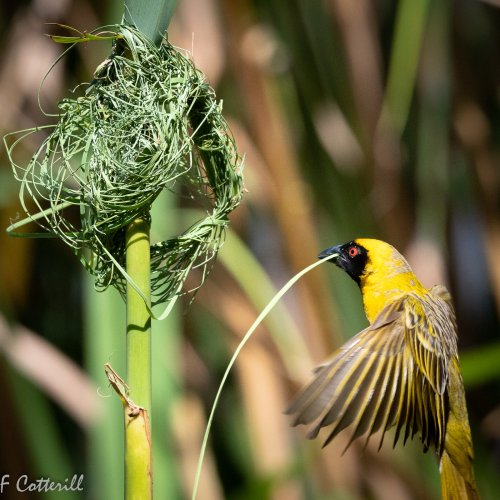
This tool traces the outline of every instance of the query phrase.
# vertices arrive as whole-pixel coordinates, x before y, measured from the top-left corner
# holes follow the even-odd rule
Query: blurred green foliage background
[[[245,161],[246,196],[236,213],[216,267],[192,303],[188,294],[165,322],[153,322],[154,390],[153,427],[156,498],[189,498],[207,415],[219,381],[234,347],[275,290],[314,259],[322,248],[360,236],[384,238],[402,250],[426,286],[444,282],[452,291],[458,315],[460,349],[476,455],[475,467],[482,498],[496,499],[500,490],[500,110],[500,13],[495,1],[363,0],[180,0],[169,31],[169,41],[188,50],[224,102],[224,111]],[[23,474],[60,480],[84,473],[83,492],[43,494],[45,498],[119,499],[123,494],[121,405],[107,385],[102,365],[107,361],[124,374],[124,304],[114,290],[98,294],[70,251],[58,240],[13,239],[0,231],[0,476],[10,473],[11,483]],[[218,408],[199,490],[199,499],[426,499],[439,497],[438,469],[432,454],[423,455],[418,442],[397,449],[354,446],[343,456],[344,435],[321,451],[321,442],[308,442],[302,429],[291,429],[283,410],[295,390],[307,380],[311,369],[344,340],[366,325],[357,288],[348,278],[326,264],[304,278],[243,350]],[[59,29],[44,23],[58,22],[86,30],[121,19],[123,3],[92,0],[24,0],[0,5],[0,129],[2,134],[45,122],[36,101],[40,80],[63,49],[43,34]],[[105,43],[84,43],[55,68],[39,93],[43,108],[53,112],[57,101],[80,81],[87,81],[111,48]],[[155,203],[152,240],[182,231],[192,217],[183,199],[165,195]],[[0,153],[0,228],[20,217],[16,186],[3,149]],[[13,486],[2,493],[8,498],[19,498]],[[38,498],[36,491],[21,498]]]

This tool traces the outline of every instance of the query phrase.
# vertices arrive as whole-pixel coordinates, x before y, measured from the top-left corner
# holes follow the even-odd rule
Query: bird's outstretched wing
[[[406,337],[411,348],[413,356],[419,368],[424,374],[434,391],[440,394],[444,393],[448,379],[448,365],[451,355],[455,354],[453,347],[456,343],[456,330],[454,316],[451,308],[441,297],[430,294],[423,300],[418,296],[409,294],[405,300],[404,309]]]
[[[396,426],[394,446],[398,440],[402,429],[404,429],[404,441],[420,432],[425,449],[433,445],[439,454],[443,448],[446,428],[447,397],[443,383],[446,379],[440,353],[427,340],[420,346],[421,339],[428,339],[425,330],[430,325],[420,317],[408,318],[415,310],[415,304],[406,297],[388,305],[371,325],[344,344],[334,355],[331,361],[317,368],[314,380],[298,394],[287,410],[287,414],[296,414],[294,425],[315,423],[309,434],[309,438],[315,438],[322,427],[332,426],[324,445],[328,444],[340,431],[352,425],[353,430],[346,448],[357,438],[365,434],[367,443],[372,434],[381,430],[380,448],[385,433],[389,428]]]
[[[414,295],[409,295],[405,300],[405,335],[418,371],[424,375],[424,383],[422,387],[421,412],[422,420],[419,425],[423,437],[431,437],[440,452],[444,446],[445,428],[447,419],[448,403],[446,392],[449,381],[450,363],[452,359],[458,359],[456,343],[456,327],[454,313],[449,301],[449,295],[444,287],[434,287],[424,300]],[[428,416],[432,416],[433,420],[429,422]],[[429,435],[434,434],[434,439]],[[425,445],[427,440],[423,439]]]

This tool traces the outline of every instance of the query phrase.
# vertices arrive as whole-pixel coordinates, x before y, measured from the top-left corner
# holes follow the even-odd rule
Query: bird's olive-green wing
[[[450,309],[447,303],[430,295],[423,299],[416,296],[410,295],[406,298],[404,306],[405,326],[408,344],[411,348],[413,356],[419,367],[436,393],[443,394],[447,385],[448,364],[451,356],[449,344],[449,340],[455,336],[455,325],[449,314]]]
[[[405,429],[404,440],[420,431],[425,448],[432,444],[441,449],[444,437],[443,396],[435,392],[418,367],[412,355],[412,350],[408,344],[408,334],[406,326],[405,299],[393,303],[384,309],[374,323],[351,339],[338,350],[330,362],[316,369],[313,381],[300,392],[288,408],[287,413],[296,415],[294,425],[315,423],[309,434],[310,439],[316,437],[322,427],[332,426],[324,445],[328,444],[339,432],[349,426],[354,428],[346,448],[358,437],[367,434],[367,442],[372,433],[382,430],[380,447],[385,433],[392,426],[396,426],[394,445],[398,440],[401,430]]]
[[[448,385],[450,360],[458,357],[456,342],[456,325],[450,297],[445,287],[434,287],[429,294],[423,297],[410,295],[404,300],[404,316],[406,340],[417,368],[424,377],[422,386],[418,394],[417,402],[423,409],[419,412],[423,418],[418,424],[422,432],[423,437],[427,437],[437,445],[440,451],[444,443],[444,439],[448,406],[448,400],[445,393]],[[428,416],[432,417],[432,421],[428,421]]]

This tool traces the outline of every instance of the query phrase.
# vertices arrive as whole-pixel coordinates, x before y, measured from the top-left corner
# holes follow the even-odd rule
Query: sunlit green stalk
[[[427,21],[430,0],[415,1],[411,0],[403,0],[398,4],[398,9],[390,59],[388,78],[385,98],[383,107],[382,124],[390,127],[396,135],[401,133],[407,122],[415,84],[418,65],[420,58],[422,39]]]
[[[145,499],[152,498],[152,472],[151,445],[149,429],[149,423],[151,408],[151,394],[152,390],[151,377],[151,318],[148,309],[150,305],[150,263],[149,222],[141,218],[137,218],[128,225],[126,233],[126,263],[127,273],[143,293],[147,300],[147,304],[132,286],[127,285],[127,382],[130,399],[138,406],[145,410],[146,428],[141,432],[136,429],[126,417],[125,421],[125,499]],[[126,406],[124,411],[130,411]]]
[[[127,288],[127,381],[130,397],[133,402],[144,409],[145,429],[132,428],[129,421],[125,415],[125,499],[145,499],[152,498],[153,487],[152,468],[152,445],[150,427],[152,383],[151,348],[151,318],[147,308],[151,306],[150,289],[150,223],[142,218],[137,218],[127,226],[126,239],[126,271],[146,297],[146,302],[128,283]],[[141,0],[125,0],[124,20],[135,26],[158,45],[162,39],[176,5],[176,0],[158,0],[146,3]]]

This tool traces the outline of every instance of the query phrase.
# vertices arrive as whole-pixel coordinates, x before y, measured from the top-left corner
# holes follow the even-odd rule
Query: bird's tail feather
[[[460,472],[455,466],[446,450],[445,450],[441,458],[440,468],[442,500],[479,500],[479,496],[473,478],[472,483],[466,480]]]

